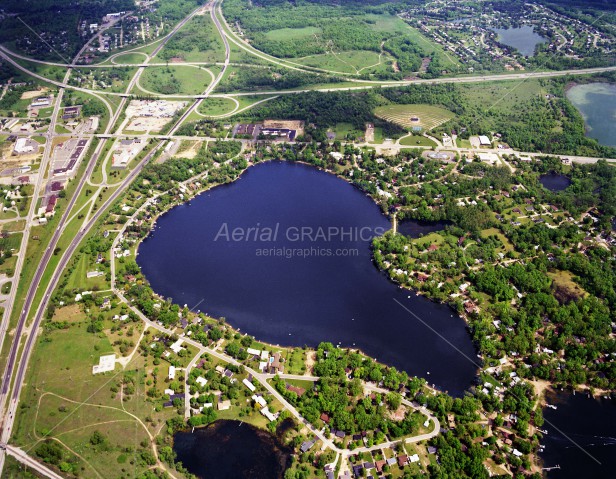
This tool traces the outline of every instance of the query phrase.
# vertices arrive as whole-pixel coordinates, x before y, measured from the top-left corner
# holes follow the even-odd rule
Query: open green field
[[[88,271],[100,271],[104,273],[105,269],[96,264],[91,264],[87,255],[83,254],[77,259],[74,269],[70,275],[67,285],[67,289],[74,289],[97,290],[109,288],[109,284],[105,279],[105,275],[89,278],[87,276]]]
[[[211,82],[213,75],[207,69],[190,66],[170,66],[166,67],[155,67],[147,68],[142,75],[139,82],[142,89],[153,92],[157,94],[169,95],[176,94],[199,94],[203,92]]]
[[[363,137],[366,131],[355,128],[352,123],[337,123],[333,131],[336,140],[343,140],[347,138],[356,138]]]
[[[218,116],[227,114],[235,110],[238,105],[233,99],[227,98],[215,97],[217,98],[208,98],[203,101],[199,107],[199,112],[205,115],[210,116]]]
[[[420,135],[408,135],[400,139],[400,144],[406,146],[420,146],[437,147],[436,143],[430,139],[424,136]]]
[[[168,42],[157,56],[160,60],[165,61],[208,62],[223,62],[225,58],[225,48],[218,32],[209,15],[199,15],[194,17],[181,28]]]
[[[142,52],[130,52],[121,54],[114,58],[110,61],[115,64],[140,64],[144,62],[147,58],[146,54]]]
[[[111,345],[104,335],[87,332],[87,319],[83,313],[64,317],[60,309],[54,320],[69,322],[65,328],[46,332],[39,341],[32,357],[27,385],[22,396],[23,404],[16,419],[13,440],[22,447],[36,451],[42,440],[50,438],[62,445],[66,459],[71,459],[85,477],[120,477],[126,470],[134,478],[148,466],[141,461],[144,453],[151,452],[149,429],[143,418],[152,413],[152,407],[144,402],[143,365],[137,364],[138,369],[129,367],[124,373],[117,368],[115,372],[93,375],[91,366],[97,363],[100,356],[114,352]],[[104,439],[104,448],[92,442],[93,431],[98,431]]]
[[[371,71],[376,68],[388,68],[392,71],[391,67],[392,59],[386,55],[381,55],[373,51],[344,51],[346,52],[334,53],[330,52],[325,54],[310,56],[295,60],[298,63],[311,67],[329,71],[351,74],[358,74],[367,71]]]
[[[408,104],[406,105],[389,105],[376,108],[374,113],[378,117],[396,124],[402,127],[409,129],[416,126],[428,131],[446,122],[455,116],[453,113],[441,107],[423,104]],[[412,118],[417,118],[417,121],[413,121]]]
[[[464,97],[473,105],[480,105],[490,107],[497,110],[514,108],[519,107],[520,103],[534,99],[547,93],[547,90],[541,86],[540,81],[535,79],[524,80],[523,85],[517,81],[513,81],[482,83],[481,85],[468,84],[460,85]]]
[[[323,31],[320,27],[309,26],[308,27],[298,28],[284,28],[272,30],[268,31],[265,35],[269,40],[280,41],[288,40],[301,39],[319,34]]]

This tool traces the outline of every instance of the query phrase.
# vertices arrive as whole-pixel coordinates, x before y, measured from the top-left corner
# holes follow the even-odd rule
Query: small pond
[[[292,451],[281,443],[276,437],[263,430],[242,422],[229,420],[219,420],[207,426],[190,431],[177,432],[174,437],[174,449],[180,462],[193,474],[202,479],[225,479],[252,478],[283,479],[285,470],[290,466]]]
[[[492,29],[498,36],[497,38],[500,43],[515,48],[524,56],[534,56],[536,46],[547,41],[546,39],[534,32],[533,26],[525,25],[517,28],[509,28],[505,29],[501,28],[496,28]]]
[[[539,179],[540,183],[547,189],[554,192],[563,191],[571,184],[571,180],[565,175],[553,172],[541,175]]]

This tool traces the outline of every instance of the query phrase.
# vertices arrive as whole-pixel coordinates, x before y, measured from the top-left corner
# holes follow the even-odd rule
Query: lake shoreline
[[[262,161],[250,162],[232,181],[205,186],[181,201],[169,203],[165,209],[151,219],[153,227],[149,228],[147,235],[140,239],[136,247],[136,257],[140,252],[140,248],[145,240],[151,238],[156,229],[157,222],[174,208],[178,206],[190,205],[192,200],[203,194],[224,186],[229,186],[241,179],[248,170],[255,166],[271,163],[285,163],[302,165],[341,179],[347,184],[370,199],[379,209],[382,216],[391,224],[391,215],[384,213],[378,202],[378,197],[373,196],[357,185],[347,177],[324,168],[316,166],[304,161],[295,161],[270,159]],[[447,306],[450,316],[457,316],[463,320],[464,330],[472,344],[474,355],[478,354],[477,346],[472,339],[471,334],[469,319],[465,314],[458,312],[448,301],[436,301],[420,291],[402,286],[391,278],[376,262],[371,243],[370,245],[370,260],[372,265],[385,280],[399,289],[413,294],[419,298],[423,298],[436,305]],[[375,353],[367,354],[363,348],[354,344],[344,348],[354,350],[383,364],[391,366],[389,362],[379,359]],[[292,349],[297,347],[283,342],[275,343],[261,339],[255,334],[256,339],[269,345]],[[436,385],[429,384],[431,388],[457,396],[464,392],[453,393],[447,388]],[[153,287],[153,294],[162,301],[166,301],[166,296],[157,292]],[[231,320],[226,323],[237,331],[242,332],[241,328]],[[417,372],[409,374],[429,380],[430,376]],[[472,381],[463,390],[468,390],[478,378],[478,372],[476,372]],[[210,315],[205,309],[204,314],[214,319],[217,318],[215,314]],[[198,176],[185,182],[187,183],[197,180]],[[182,306],[181,302],[173,300],[177,305]],[[148,277],[144,274],[145,280],[150,284]],[[313,344],[310,349],[314,350],[317,345]],[[171,190],[160,195],[169,194]],[[329,341],[325,337],[322,341]]]

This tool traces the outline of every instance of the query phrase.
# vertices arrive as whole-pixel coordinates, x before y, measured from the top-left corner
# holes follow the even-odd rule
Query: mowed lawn
[[[453,118],[455,114],[448,110],[438,106],[423,104],[405,104],[401,105],[389,105],[376,108],[374,114],[378,117],[396,124],[404,128],[410,129],[416,126],[428,131],[444,123]],[[413,121],[412,118],[417,118],[417,121]]]
[[[104,273],[107,271],[97,264],[90,264],[88,255],[82,254],[77,261],[73,270],[69,277],[67,285],[67,289],[79,289],[92,290],[97,288],[100,289],[105,289],[110,287],[110,285],[105,279],[105,274],[91,278],[86,277],[89,271],[100,271]]]
[[[435,142],[428,138],[421,135],[408,135],[400,139],[400,144],[406,146],[424,146],[433,147],[437,146]]]
[[[183,94],[194,95],[202,93],[212,81],[212,77],[207,69],[188,66],[170,66],[168,67],[152,67],[145,70],[140,80],[140,83],[143,89],[160,94]]]

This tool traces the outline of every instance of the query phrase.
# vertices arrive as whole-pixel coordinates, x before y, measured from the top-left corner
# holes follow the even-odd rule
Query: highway
[[[377,87],[386,88],[395,88],[417,84],[477,83],[496,81],[504,81],[559,77],[570,75],[574,76],[616,71],[616,66],[603,67],[542,72],[533,72],[478,76],[465,76],[428,79],[422,79],[394,82],[382,82],[351,80],[359,84],[359,86],[348,87],[311,88],[286,90],[258,91],[226,94],[222,95],[211,95],[215,97],[222,96],[239,97],[243,96],[293,94],[312,92],[359,91]],[[14,60],[6,48],[0,46],[0,56],[10,63],[16,68],[33,77],[59,87],[92,94],[124,97],[127,93],[110,92],[83,88],[47,78],[28,69]],[[160,98],[172,100],[185,100],[198,99],[204,95],[192,95],[178,94],[164,95],[160,94]],[[226,68],[230,64],[226,62],[222,65]],[[143,65],[139,71],[147,66]]]

